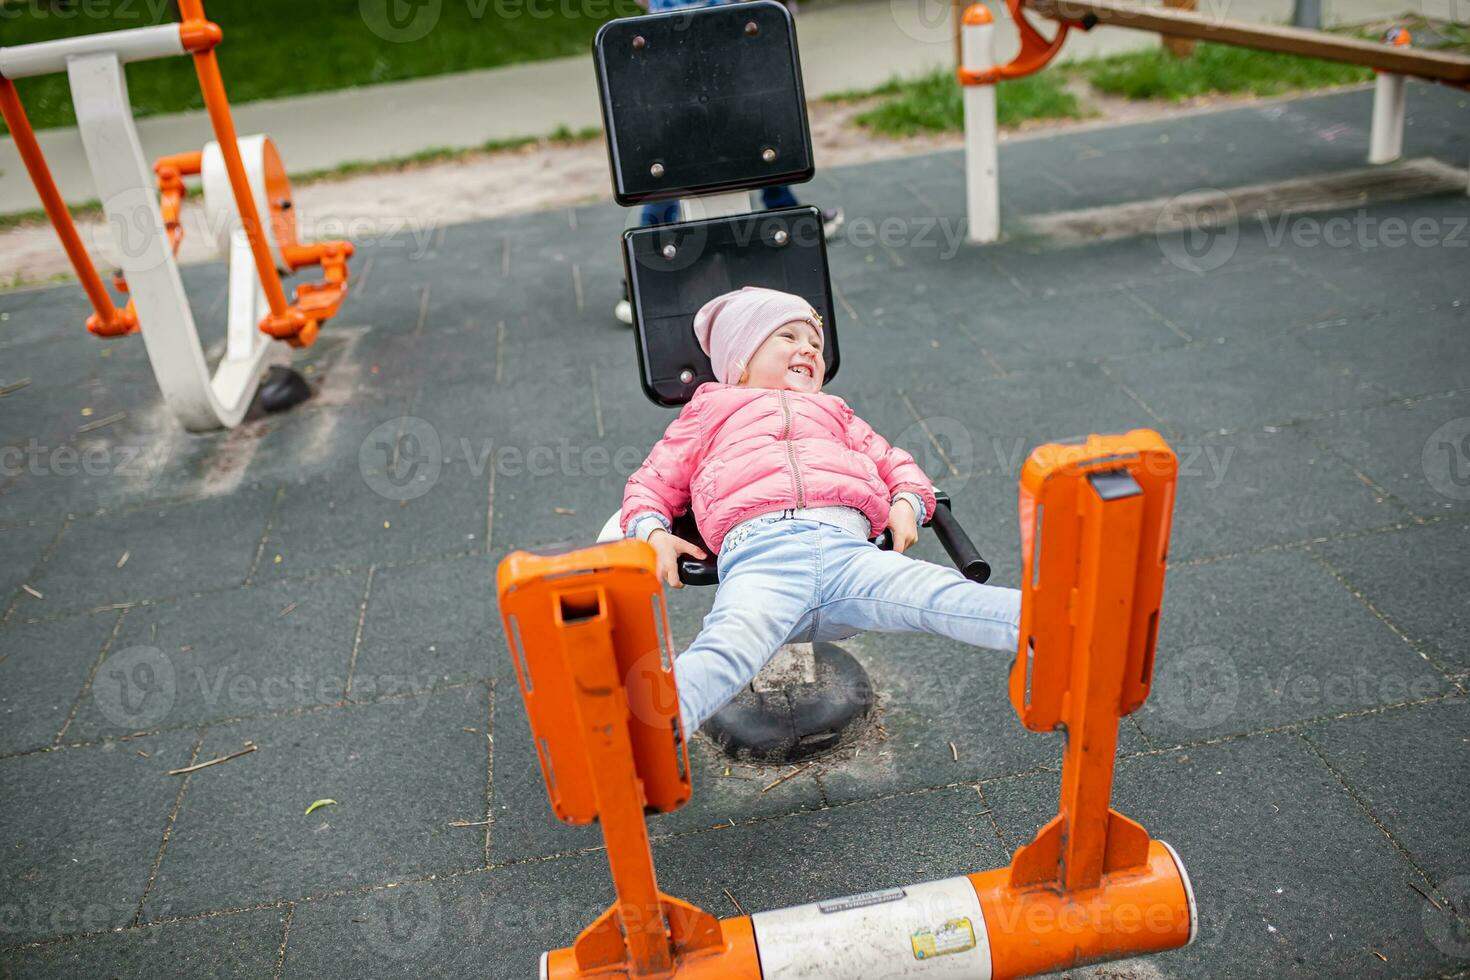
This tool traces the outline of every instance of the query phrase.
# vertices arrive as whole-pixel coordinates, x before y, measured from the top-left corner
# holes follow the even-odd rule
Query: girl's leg
[[[840,630],[937,633],[977,646],[1014,652],[1019,642],[1020,590],[973,583],[955,570],[882,550],[845,532],[825,528],[822,540],[823,579],[822,602],[816,610],[817,630],[823,635]]]
[[[695,641],[674,662],[681,714],[686,734],[692,734],[709,717],[749,683],[780,646],[807,621],[816,599],[818,538],[813,526],[787,521],[763,525],[720,557],[720,576],[715,603]]]

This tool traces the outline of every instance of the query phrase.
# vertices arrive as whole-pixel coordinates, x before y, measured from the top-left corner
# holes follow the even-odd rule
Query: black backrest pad
[[[813,176],[814,166],[793,23],[785,7],[771,0],[682,10],[610,21],[599,30],[595,42],[595,57],[616,200],[622,205],[806,181]]]
[[[718,295],[747,285],[774,288],[801,296],[822,316],[827,381],[836,376],[840,355],[821,218],[815,207],[794,207],[698,221],[630,229],[624,233],[624,260],[633,306],[642,385],[649,398],[662,405],[677,406],[687,402],[699,385],[715,379],[708,359],[701,350],[693,332],[693,320],[700,307]],[[686,370],[692,375],[688,381],[680,380]]]

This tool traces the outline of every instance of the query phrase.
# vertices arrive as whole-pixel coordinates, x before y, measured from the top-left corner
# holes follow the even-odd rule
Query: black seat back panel
[[[826,381],[834,379],[840,363],[840,351],[820,213],[813,207],[796,207],[697,221],[630,229],[624,233],[624,262],[632,301],[642,386],[650,399],[667,407],[685,404],[699,385],[715,379],[708,357],[701,350],[693,332],[694,318],[701,306],[718,295],[745,286],[762,286],[789,292],[806,299],[823,319]]]
[[[773,0],[692,9],[614,20],[602,26],[595,39],[595,58],[616,201],[625,205],[808,181],[815,171],[793,23],[787,8]]]

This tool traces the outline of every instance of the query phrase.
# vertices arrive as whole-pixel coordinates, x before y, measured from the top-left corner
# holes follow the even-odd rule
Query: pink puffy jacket
[[[865,515],[875,535],[888,525],[890,502],[896,493],[909,490],[922,498],[926,515],[934,512],[935,500],[931,481],[907,452],[889,445],[838,396],[773,389],[741,387],[710,382],[702,385],[627,483],[620,519],[625,535],[635,517],[653,512],[670,521],[690,508],[706,544],[717,554],[726,534],[738,523],[755,516],[788,508],[841,505],[856,508]]]

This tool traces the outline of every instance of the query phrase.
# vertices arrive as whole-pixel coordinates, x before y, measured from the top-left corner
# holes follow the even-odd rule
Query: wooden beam
[[[1176,9],[1144,6],[1117,0],[1024,0],[1025,6],[1048,18],[1075,23],[1093,18],[1099,24],[1149,31],[1169,36],[1195,39],[1367,66],[1384,71],[1470,87],[1470,57],[1390,45],[1293,27],[1219,20]]]

